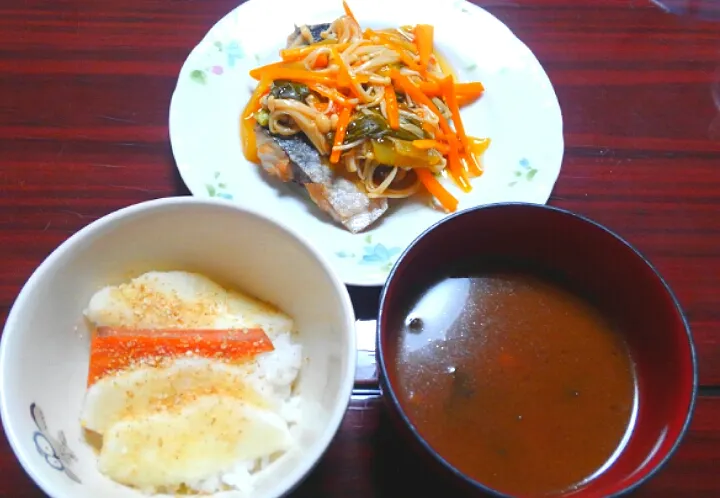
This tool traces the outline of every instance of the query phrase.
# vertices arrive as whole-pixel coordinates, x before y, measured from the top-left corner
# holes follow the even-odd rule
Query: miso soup
[[[494,272],[440,280],[430,286],[410,304],[398,337],[391,375],[401,406],[419,433],[442,458],[469,477],[503,493],[526,496],[547,496],[576,486],[598,475],[613,462],[630,433],[636,405],[636,377],[627,346],[609,321],[591,303],[552,280],[526,272]]]

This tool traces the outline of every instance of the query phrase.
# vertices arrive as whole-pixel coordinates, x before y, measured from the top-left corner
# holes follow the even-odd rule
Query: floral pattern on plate
[[[382,243],[373,243],[373,239],[372,235],[367,235],[363,237],[364,243],[360,252],[348,251],[342,250],[335,253],[338,258],[344,259],[355,260],[358,265],[371,265],[384,272],[389,272],[392,268],[402,251],[402,247],[389,247]]]
[[[237,61],[245,58],[245,53],[241,46],[237,40],[231,40],[224,44],[220,41],[217,41],[212,44],[212,48],[205,53],[206,64],[198,67],[190,71],[189,76],[192,81],[199,84],[207,84],[210,78],[225,74],[226,70],[235,66]]]
[[[213,175],[212,182],[206,183],[207,194],[209,197],[213,197],[231,200],[233,199],[233,195],[229,192],[227,183],[223,180],[221,172],[217,171]]]
[[[526,158],[521,158],[518,162],[518,166],[513,173],[514,179],[507,184],[512,187],[518,184],[519,181],[525,181],[529,182],[533,180],[538,173],[538,169],[531,166],[530,161]]]

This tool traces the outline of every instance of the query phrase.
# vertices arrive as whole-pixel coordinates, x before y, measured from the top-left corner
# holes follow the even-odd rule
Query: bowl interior
[[[397,264],[382,297],[379,327],[379,360],[381,372],[387,378],[390,401],[417,437],[417,433],[399,405],[392,385],[397,381],[392,363],[397,351],[397,332],[401,326],[409,297],[443,274],[448,265],[480,266],[495,259],[519,261],[559,275],[571,285],[590,297],[605,315],[614,319],[627,341],[636,370],[639,394],[636,424],[630,440],[621,455],[609,469],[577,491],[584,496],[609,496],[636,484],[652,473],[674,449],[685,430],[692,410],[696,388],[696,366],[690,331],[672,293],[648,262],[626,243],[604,228],[579,216],[549,207],[524,204],[507,204],[484,207],[458,214],[437,225],[418,239]]]
[[[88,365],[89,337],[82,313],[93,293],[105,285],[120,283],[149,270],[184,270],[200,272],[224,285],[232,286],[275,305],[294,318],[306,360],[301,371],[298,388],[304,402],[298,450],[289,452],[269,476],[258,483],[257,494],[263,496],[279,496],[303,477],[325,449],[337,429],[348,403],[354,377],[355,359],[354,316],[347,291],[312,249],[286,230],[256,214],[222,203],[183,198],[153,201],[112,214],[73,236],[46,260],[27,283],[13,307],[2,338],[1,367],[2,414],[6,432],[22,464],[47,493],[56,498],[120,498],[144,495],[112,483],[97,471],[95,454],[83,440],[79,421]]]

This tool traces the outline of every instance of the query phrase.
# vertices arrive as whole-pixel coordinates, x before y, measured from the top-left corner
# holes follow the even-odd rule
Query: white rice
[[[294,386],[302,364],[302,346],[294,341],[290,333],[281,333],[272,338],[275,350],[257,356],[255,363],[256,367],[248,375],[248,381],[262,396],[274,405],[274,411],[287,422],[291,434],[295,433],[293,429],[300,420],[301,412],[301,398],[295,391]],[[281,455],[269,455],[255,460],[239,462],[231,469],[201,483],[196,487],[188,483],[190,487],[200,492],[211,493],[230,488],[249,495],[253,491],[255,476],[261,471],[267,470]]]
[[[125,326],[145,328],[184,327],[193,328],[262,327],[272,341],[274,350],[257,356],[253,361],[243,364],[240,368],[245,369],[247,383],[256,390],[269,405],[270,409],[285,421],[296,445],[297,441],[295,436],[301,413],[301,401],[296,386],[302,363],[302,346],[296,340],[292,318],[256,301],[252,298],[220,287],[202,275],[183,272],[151,272],[119,287],[106,287],[93,295],[85,314],[96,326]],[[247,495],[252,494],[258,473],[269,469],[284,452],[246,461],[238,461],[230,468],[198,481],[184,483],[189,490],[204,494],[235,490]],[[184,303],[171,319],[163,306],[153,307],[152,294],[146,294],[146,288],[152,288],[152,292],[160,292],[163,297]],[[200,358],[183,358],[175,361],[205,363],[214,361]],[[153,495],[159,492],[176,493],[178,489],[149,490]],[[202,312],[198,312],[198,303],[202,304]]]

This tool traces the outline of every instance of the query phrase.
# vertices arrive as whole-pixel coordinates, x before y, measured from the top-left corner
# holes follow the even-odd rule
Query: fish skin
[[[331,25],[330,23],[320,23],[322,24],[306,25],[312,36],[314,42],[319,42],[323,40],[321,33],[329,29]],[[296,26],[295,30],[289,36],[287,40],[287,48],[297,47],[298,46],[307,45],[300,31],[300,27]]]
[[[259,158],[264,169],[270,174],[286,182],[292,181],[305,187],[311,199],[323,210],[353,233],[359,233],[379,219],[388,209],[387,199],[372,199],[355,183],[335,173],[326,161],[301,133],[291,136],[274,136],[257,124],[255,129]]]
[[[304,186],[313,202],[322,210],[353,233],[361,232],[381,217],[388,209],[387,199],[370,199],[365,191],[349,180],[335,173],[327,161],[302,133],[291,136],[271,135],[268,130],[256,125],[255,130],[259,156],[262,166],[269,174],[278,178],[285,182],[294,182]],[[322,40],[321,33],[330,28],[330,23],[307,25],[315,43]],[[300,28],[296,27],[294,32],[288,37],[287,48],[307,45],[300,32]]]

